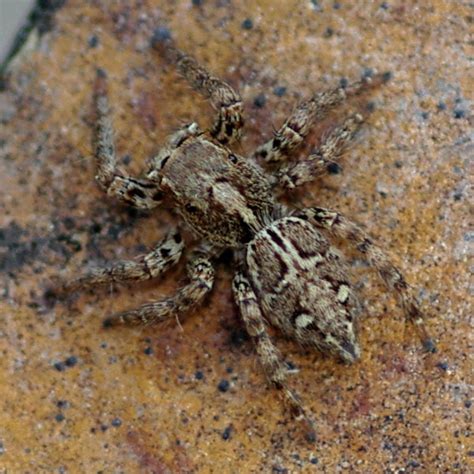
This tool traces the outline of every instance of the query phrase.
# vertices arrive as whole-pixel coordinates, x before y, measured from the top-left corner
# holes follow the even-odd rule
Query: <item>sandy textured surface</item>
[[[474,448],[472,441],[472,297],[469,293],[469,260],[473,253],[474,234],[469,229],[468,161],[473,158],[473,9],[467,1],[268,1],[254,2],[215,0],[169,2],[148,0],[69,2],[55,12],[41,38],[31,34],[25,52],[14,60],[6,90],[0,94],[0,472],[16,473],[319,472],[473,472]],[[40,298],[49,277],[59,273],[70,276],[90,263],[135,256],[159,240],[175,221],[170,212],[158,211],[151,216],[130,211],[105,198],[94,182],[94,164],[91,158],[91,89],[96,66],[108,69],[120,158],[134,173],[177,125],[197,118],[206,127],[213,117],[210,107],[149,49],[148,41],[156,25],[168,24],[179,45],[242,91],[248,121],[240,152],[248,153],[271,134],[299,99],[345,79],[354,80],[373,71],[391,71],[394,79],[371,98],[375,107],[354,148],[343,159],[341,172],[307,186],[294,198],[300,205],[318,204],[345,212],[359,222],[391,252],[411,283],[418,287],[430,330],[439,345],[437,354],[424,355],[412,330],[404,324],[401,309],[356,256],[349,255],[366,305],[361,333],[363,356],[358,364],[348,367],[276,336],[278,345],[299,370],[290,383],[303,394],[318,423],[318,443],[308,445],[273,391],[268,388],[230,296],[231,267],[221,262],[215,290],[203,308],[176,324],[132,330],[102,330],[102,317],[173,291],[183,278],[183,263],[158,282],[77,295],[49,309]],[[338,114],[316,129],[312,144],[342,116]]]

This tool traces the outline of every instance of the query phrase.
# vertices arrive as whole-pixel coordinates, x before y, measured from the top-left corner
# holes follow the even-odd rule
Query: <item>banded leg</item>
[[[305,160],[294,163],[281,169],[278,174],[278,182],[280,187],[284,189],[293,189],[328,173],[328,165],[335,162],[340,159],[350,141],[351,141],[363,122],[363,117],[359,114],[355,114],[346,119],[344,123],[329,134],[318,149]]]
[[[107,327],[124,325],[128,326],[147,325],[161,322],[177,316],[188,311],[193,307],[198,305],[209,292],[212,288],[214,280],[214,270],[210,260],[201,256],[192,259],[188,266],[188,276],[191,282],[179,289],[175,295],[155,302],[142,305],[138,308],[115,314],[104,320],[103,325]]]
[[[242,100],[238,92],[233,89],[229,84],[211,74],[192,57],[179,50],[176,46],[170,35],[168,30],[162,28],[158,28],[153,36],[151,43],[154,48],[164,55],[167,60],[175,64],[179,72],[189,83],[193,88],[210,100],[212,106],[217,112],[217,116],[210,132],[213,137],[223,144],[227,144],[239,138],[244,123],[242,115],[243,109]]]
[[[239,308],[248,333],[254,342],[259,359],[268,378],[275,387],[280,390],[285,400],[288,404],[296,418],[304,422],[306,426],[308,439],[315,440],[314,424],[301,402],[299,396],[292,390],[288,387],[286,378],[288,370],[283,361],[282,355],[272,342],[265,326],[265,322],[258,303],[256,296],[247,279],[241,274],[237,274],[233,282],[234,297]]]
[[[94,99],[96,111],[95,144],[95,155],[97,170],[96,179],[100,186],[105,190],[107,194],[116,198],[120,201],[140,209],[151,209],[159,205],[163,199],[157,183],[147,179],[136,179],[127,175],[117,167],[112,123],[110,119],[110,113],[106,87],[106,76],[102,70],[98,70],[96,79]]]
[[[163,239],[151,252],[140,257],[136,260],[127,260],[117,262],[107,267],[94,269],[84,275],[69,281],[58,282],[49,292],[57,296],[63,295],[75,291],[90,288],[94,286],[129,281],[143,281],[157,277],[177,263],[181,256],[184,246],[181,236],[178,232],[174,232]]]
[[[425,350],[429,352],[436,352],[436,346],[427,331],[424,320],[424,315],[421,311],[417,300],[413,293],[413,289],[408,285],[400,271],[392,264],[388,256],[371,239],[362,229],[339,213],[320,208],[309,208],[298,212],[294,215],[307,220],[317,227],[326,231],[333,236],[344,239],[360,252],[366,256],[370,265],[376,269],[388,288],[394,292],[404,311],[406,319],[414,324]]]
[[[273,138],[257,149],[254,155],[257,158],[261,158],[267,163],[274,163],[284,161],[291,151],[302,144],[309,132],[311,127],[316,120],[320,120],[325,117],[330,110],[339,105],[349,98],[363,93],[370,88],[373,88],[390,79],[388,74],[381,74],[373,77],[366,77],[359,81],[344,87],[340,87],[317,94],[308,100],[300,104],[282,126],[275,134]]]

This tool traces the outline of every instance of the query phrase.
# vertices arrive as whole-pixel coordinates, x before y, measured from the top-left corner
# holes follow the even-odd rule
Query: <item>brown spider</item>
[[[111,316],[104,321],[105,326],[150,324],[168,320],[199,304],[212,289],[214,278],[213,261],[226,249],[232,249],[237,270],[233,285],[233,292],[246,328],[254,343],[261,363],[269,379],[281,392],[295,414],[307,424],[309,437],[314,438],[314,425],[296,393],[287,386],[288,371],[282,356],[269,337],[266,324],[274,326],[302,345],[337,355],[347,362],[354,362],[360,355],[356,329],[359,304],[348,277],[347,263],[329,242],[334,237],[345,239],[375,268],[389,289],[395,292],[408,320],[415,323],[425,349],[434,352],[434,344],[426,332],[422,314],[411,289],[398,269],[362,229],[337,212],[316,207],[293,211],[276,202],[274,190],[290,190],[326,173],[328,164],[337,160],[364,120],[360,114],[350,116],[326,138],[317,150],[303,161],[285,164],[288,156],[304,141],[312,124],[326,115],[330,109],[387,79],[386,75],[379,75],[317,94],[299,105],[270,141],[258,148],[252,159],[237,155],[225,146],[239,137],[243,125],[241,96],[226,83],[211,75],[192,58],[176,48],[167,29],[157,28],[151,44],[171,61],[195,89],[207,96],[217,112],[217,119],[210,131],[202,132],[194,122],[173,134],[159,153],[150,160],[148,172],[140,180],[129,176],[117,168],[106,88],[105,73],[99,71],[95,89],[95,101],[97,113],[96,142],[97,181],[107,194],[139,209],[152,209],[167,201],[175,208],[185,222],[204,243],[191,253],[188,265],[189,283],[179,289],[174,296]],[[130,280],[140,281],[155,278],[178,262],[185,245],[178,231],[170,234],[149,253],[134,261],[121,261],[107,268],[97,269],[76,279],[58,284],[55,292],[60,294],[100,284]],[[278,165],[278,171],[271,173],[262,169],[257,160]]]

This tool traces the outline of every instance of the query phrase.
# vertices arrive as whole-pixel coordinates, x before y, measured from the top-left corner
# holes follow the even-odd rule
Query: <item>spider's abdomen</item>
[[[314,227],[303,219],[292,217],[287,217],[274,222],[259,232],[249,244],[246,258],[250,281],[261,302],[267,321],[303,344],[315,346],[322,350],[328,350],[351,362],[358,358],[360,351],[358,346],[354,323],[359,310],[357,299],[351,288],[347,273],[347,268],[342,256],[332,249],[325,237]]]

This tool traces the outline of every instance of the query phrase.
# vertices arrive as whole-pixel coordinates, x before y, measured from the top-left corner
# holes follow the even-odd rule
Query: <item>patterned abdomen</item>
[[[292,217],[287,217],[277,221],[260,231],[249,245],[246,258],[250,281],[258,297],[267,321],[304,345],[314,346],[321,350],[327,350],[352,363],[360,355],[355,328],[355,320],[359,310],[359,304],[350,284],[346,265],[342,256],[331,247],[325,237],[314,227],[303,219]]]

